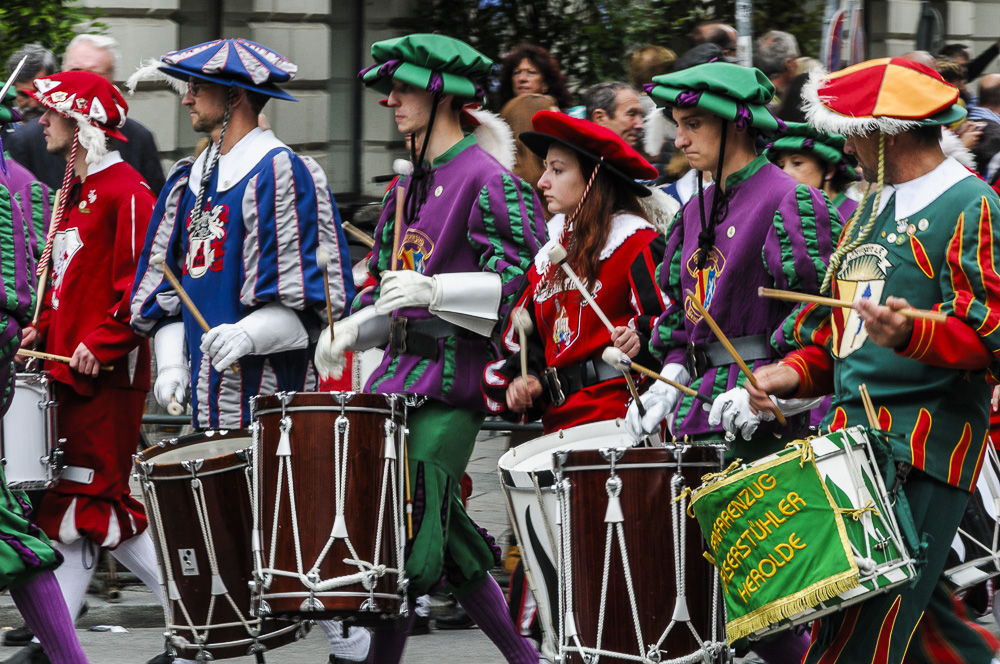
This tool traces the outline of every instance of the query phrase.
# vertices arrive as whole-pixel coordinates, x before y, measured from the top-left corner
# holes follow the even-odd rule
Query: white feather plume
[[[643,209],[651,221],[661,233],[666,234],[674,217],[681,206],[680,202],[657,187],[646,187],[652,192],[650,196],[639,199]]]
[[[653,156],[659,156],[666,141],[673,141],[676,137],[677,127],[664,116],[662,109],[656,108],[644,118],[643,137],[643,149],[646,154]]]
[[[147,60],[128,78],[125,84],[130,95],[134,93],[136,88],[140,82],[147,81],[157,81],[166,82],[177,94],[184,95],[187,89],[187,83],[175,77],[169,75],[160,70],[161,62],[157,60]]]
[[[509,170],[513,168],[515,161],[515,147],[513,134],[508,124],[496,114],[483,110],[465,110],[481,124],[475,129],[474,134],[480,147],[496,159],[502,165]]]
[[[945,126],[942,130],[942,136],[940,142],[941,148],[945,155],[954,158],[968,168],[975,170],[976,166],[975,156],[964,144],[956,133]]]

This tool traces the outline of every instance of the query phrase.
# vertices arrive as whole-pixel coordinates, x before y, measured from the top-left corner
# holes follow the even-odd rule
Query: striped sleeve
[[[688,333],[684,322],[683,295],[681,281],[683,258],[682,252],[684,236],[682,216],[685,208],[680,209],[671,224],[663,259],[658,268],[658,276],[661,293],[666,298],[664,311],[653,324],[649,348],[654,356],[665,360],[664,364],[673,362],[682,364],[686,361],[684,355],[688,339]]]
[[[317,262],[317,250],[322,244],[331,256],[328,264],[331,302],[335,319],[339,318],[354,295],[346,243],[338,211],[328,187],[325,174],[314,160],[301,158],[289,150],[281,149],[268,154],[269,165],[255,174],[246,188],[242,202],[242,212],[246,233],[243,251],[244,278],[240,298],[243,306],[252,307],[269,302],[279,302],[289,308],[300,311],[313,310],[320,320],[325,320],[326,298],[322,271]]]
[[[467,241],[479,252],[479,265],[482,270],[498,274],[502,282],[502,292],[500,316],[504,316],[512,304],[535,255],[545,240],[545,226],[540,204],[532,187],[509,172],[505,171],[493,177],[481,188],[478,198],[478,205],[472,207]]]
[[[14,377],[13,366],[13,355],[20,344],[22,328],[29,323],[35,300],[32,257],[30,252],[29,235],[25,225],[31,222],[24,219],[20,209],[15,203],[4,176],[0,172],[0,290],[0,300],[3,310],[0,316],[0,418],[5,413],[11,401]]]
[[[177,294],[166,279],[161,268],[150,264],[150,258],[163,252],[166,256],[165,262],[176,275],[182,274],[181,233],[185,227],[182,219],[178,224],[178,209],[188,182],[192,160],[188,159],[178,163],[172,171],[153,210],[148,226],[133,285],[131,303],[131,326],[137,332],[145,336],[152,336],[158,326],[165,321],[176,322],[180,320],[182,304]]]

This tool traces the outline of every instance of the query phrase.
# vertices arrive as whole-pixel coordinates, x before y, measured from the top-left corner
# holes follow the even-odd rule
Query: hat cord
[[[705,215],[703,179],[699,174],[698,181],[698,193],[701,230],[698,236],[698,242],[699,250],[697,264],[699,270],[704,269],[710,254],[715,246],[715,231],[718,223],[728,214],[729,195],[723,188],[721,180],[725,157],[726,144],[728,129],[728,121],[723,119],[719,151],[719,159],[715,175],[715,191],[710,212],[707,221]]]
[[[204,171],[201,178],[199,190],[195,200],[194,213],[196,216],[201,215],[203,206],[205,193],[209,185],[213,173],[216,169],[218,163],[221,156],[221,152],[230,119],[232,105],[236,92],[235,87],[230,86],[228,92],[227,100],[220,137],[215,154],[211,155],[211,148],[206,156],[206,162],[209,155],[213,157],[211,163]]]
[[[571,215],[566,219],[560,234],[559,242],[566,250],[569,256],[576,245],[574,232],[576,219],[582,208],[596,179],[599,170],[604,162],[604,157],[601,156],[590,176],[581,195],[580,200]],[[557,271],[554,265],[550,262],[546,269],[546,273],[543,280],[550,283]]]
[[[55,235],[63,220],[64,215],[68,214],[68,201],[70,193],[70,187],[73,177],[79,142],[79,126],[77,125],[74,133],[70,156],[65,169],[61,189],[62,193],[59,197],[59,206],[51,222],[43,252],[36,266],[36,277],[40,278],[50,260]],[[41,307],[42,303],[38,302],[36,306]]]
[[[430,182],[429,176],[433,169],[425,168],[424,161],[431,135],[434,126],[437,108],[440,100],[440,92],[434,92],[432,96],[432,103],[428,121],[418,159],[416,152],[415,139],[411,139],[410,144],[411,161],[413,162],[413,169],[410,176],[410,183],[405,194],[404,209],[406,219],[411,223],[417,219],[420,210],[428,195]]]
[[[853,241],[848,241],[859,222],[866,204],[870,197],[872,186],[869,182],[862,200],[853,214],[841,236],[844,240],[830,257],[828,266],[820,290],[820,294],[829,295],[832,290],[832,284],[833,278],[845,255],[865,241],[870,234],[879,212],[884,185],[885,137],[884,132],[880,132],[875,201],[867,222]]]

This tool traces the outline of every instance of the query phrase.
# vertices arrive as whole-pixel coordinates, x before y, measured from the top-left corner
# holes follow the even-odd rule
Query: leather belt
[[[692,379],[703,375],[708,369],[733,364],[733,358],[721,342],[710,342],[705,344],[689,345],[687,352],[687,363]],[[740,357],[749,364],[757,360],[768,359],[772,357],[772,351],[769,340],[770,334],[759,334],[729,339],[731,343]]]
[[[622,372],[601,361],[589,360],[584,362],[557,369],[552,367],[547,367],[542,375],[543,385],[547,388],[551,400],[554,406],[561,406],[570,395],[584,388],[623,376]]]
[[[416,355],[425,359],[436,360],[438,356],[438,339],[456,336],[462,336],[463,329],[458,326],[436,317],[424,319],[410,319],[404,316],[397,316],[391,320],[388,351],[391,357],[396,357],[402,354]]]

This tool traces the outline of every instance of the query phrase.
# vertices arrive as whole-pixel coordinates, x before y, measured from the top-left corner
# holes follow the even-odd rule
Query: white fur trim
[[[831,110],[824,102],[831,101],[830,97],[820,97],[819,88],[830,74],[821,68],[817,68],[810,71],[809,79],[802,89],[802,107],[809,123],[814,129],[828,133],[837,133],[845,135],[866,135],[875,131],[880,131],[885,134],[892,135],[915,128],[920,125],[917,121],[889,118],[880,118],[845,116]]]
[[[147,81],[157,81],[166,82],[178,95],[184,95],[187,90],[187,82],[167,74],[160,70],[161,62],[154,60],[147,60],[128,78],[125,85],[130,95],[134,93],[136,88],[140,82]]]
[[[940,141],[941,148],[945,155],[955,159],[963,165],[972,169],[976,169],[976,162],[973,154],[962,142],[958,135],[947,127],[943,127],[941,140]]]
[[[647,229],[656,230],[654,226],[644,219],[635,215],[627,213],[619,213],[614,216],[607,240],[599,256],[600,260],[606,260],[630,237],[640,230]],[[548,250],[559,241],[565,221],[565,215],[557,214],[550,219],[547,225],[549,240],[534,257],[535,271],[541,274],[549,265]]]
[[[659,157],[667,140],[672,141],[676,138],[677,127],[664,116],[662,109],[656,108],[644,117],[643,138],[643,149],[646,154]]]
[[[76,121],[79,128],[78,139],[81,147],[87,150],[86,164],[96,164],[102,161],[108,154],[107,142],[109,137],[103,130],[93,125],[87,117],[77,112],[66,113]]]
[[[658,187],[647,187],[651,192],[650,196],[639,199],[641,205],[653,224],[661,233],[666,234],[672,220],[681,206],[680,202],[672,196],[663,191]]]
[[[509,126],[500,116],[484,110],[466,110],[481,124],[473,132],[479,146],[496,159],[503,166],[509,170],[513,168],[515,161],[515,147],[513,134]]]

